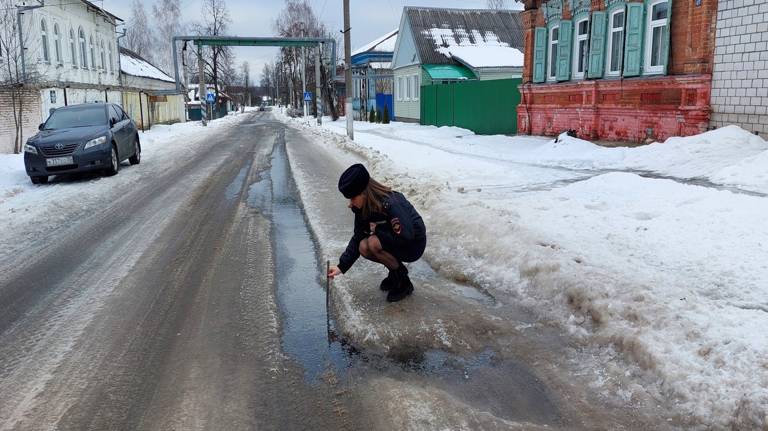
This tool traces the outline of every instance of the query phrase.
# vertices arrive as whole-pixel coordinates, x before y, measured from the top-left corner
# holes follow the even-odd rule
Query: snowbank
[[[616,348],[658,380],[658,388],[689,423],[714,429],[768,427],[768,302],[768,228],[764,222],[768,207],[767,188],[768,143],[734,126],[638,148],[607,148],[564,136],[556,140],[534,137],[476,136],[466,130],[395,123],[388,126],[356,122],[355,143],[344,139],[344,122],[325,122],[322,130],[302,123],[331,145],[364,154],[374,175],[404,192],[421,209],[431,235],[426,258],[443,273],[472,280],[490,291],[511,292],[544,318],[556,320],[577,339],[609,349]]]
[[[46,236],[56,230],[58,226],[69,226],[72,219],[91,216],[94,208],[99,208],[101,203],[120,197],[117,191],[125,188],[147,176],[158,176],[173,166],[178,166],[188,162],[195,156],[194,150],[203,149],[216,143],[205,139],[223,128],[232,127],[248,115],[230,115],[210,122],[208,127],[201,126],[200,122],[191,122],[154,126],[148,131],[139,133],[142,150],[142,161],[140,165],[129,167],[125,161],[118,176],[105,178],[95,175],[84,175],[82,179],[71,179],[60,182],[55,176],[52,183],[44,185],[33,185],[27,177],[22,154],[15,155],[0,154],[0,256],[0,260],[7,262],[12,258],[18,258],[20,251],[34,250],[36,246],[45,245]]]

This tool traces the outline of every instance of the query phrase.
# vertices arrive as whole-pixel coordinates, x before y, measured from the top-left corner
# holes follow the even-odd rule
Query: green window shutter
[[[644,28],[644,3],[627,3],[626,33],[624,59],[624,69],[623,76],[628,77],[640,75],[641,71],[642,53],[642,47]]]
[[[665,75],[667,74],[670,50],[669,51],[670,42],[672,11],[672,0],[668,0],[667,22],[666,27],[665,36],[666,36],[662,46],[663,72]]]
[[[533,83],[540,83],[545,82],[546,78],[545,66],[546,64],[547,34],[547,29],[543,27],[537,27],[535,30],[535,44],[533,62]]]
[[[590,38],[590,48],[587,78],[598,78],[602,77],[604,69],[604,63],[606,44],[606,12],[600,11],[592,12],[592,26]]]
[[[560,24],[558,46],[556,77],[557,81],[566,81],[570,79],[572,40],[572,21],[568,20],[562,20]]]

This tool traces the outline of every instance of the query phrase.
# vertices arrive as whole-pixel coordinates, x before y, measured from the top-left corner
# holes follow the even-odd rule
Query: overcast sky
[[[350,0],[352,50],[359,47],[398,27],[403,7],[407,5],[412,6],[445,7],[450,8],[484,8],[487,0]],[[242,36],[273,36],[272,23],[279,13],[284,3],[280,0],[226,0],[232,20],[230,28],[231,35]],[[250,63],[252,80],[257,83],[264,64],[273,60],[276,54],[276,48],[251,47],[251,48],[235,48],[236,62],[239,66],[244,60]],[[343,28],[343,0],[310,0],[311,5],[330,31],[338,33]],[[127,21],[130,19],[130,0],[97,0],[96,3],[102,3],[105,9]],[[181,0],[183,11],[182,22],[201,21],[201,0]],[[151,15],[153,0],[143,0],[148,14]],[[522,9],[521,5],[510,1],[511,7]],[[338,52],[343,52],[341,45]]]

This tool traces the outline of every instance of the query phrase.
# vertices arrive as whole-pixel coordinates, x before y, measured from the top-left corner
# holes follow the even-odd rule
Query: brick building
[[[525,32],[525,64],[521,89],[522,101],[518,108],[518,133],[554,135],[572,128],[582,138],[629,141],[662,140],[670,136],[696,134],[708,129],[710,116],[710,93],[712,77],[716,10],[716,0],[647,0],[641,1],[603,0],[526,0],[523,21]]]
[[[714,128],[734,123],[747,130],[760,133],[764,137],[768,137],[768,0],[720,0],[718,5],[717,24],[712,91],[712,113],[711,124]]]

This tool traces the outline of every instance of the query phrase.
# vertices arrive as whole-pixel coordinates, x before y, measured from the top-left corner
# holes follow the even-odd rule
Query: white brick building
[[[711,99],[712,112],[711,126],[718,127],[734,123],[747,130],[760,133],[764,137],[768,137],[768,0],[720,0],[718,6],[715,55]]]
[[[36,133],[38,124],[46,120],[51,109],[71,104],[94,102],[121,102],[120,80],[116,26],[121,19],[105,11],[90,1],[48,0],[43,7],[24,12],[22,19],[24,46],[24,58],[27,80],[25,85],[29,90],[25,99],[23,140]],[[0,153],[13,152],[14,130],[10,104],[1,104],[0,109]],[[14,79],[8,76],[6,67],[0,67],[0,83],[8,83]],[[8,90],[0,88],[0,101],[9,99]],[[10,59],[0,57],[0,66]]]

